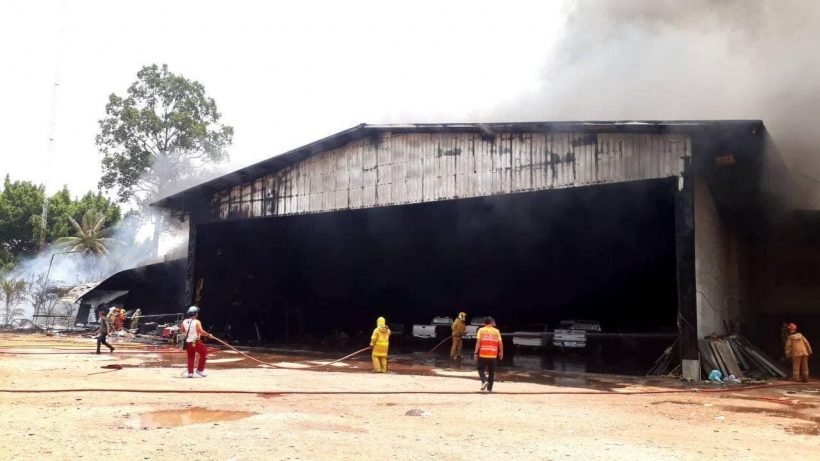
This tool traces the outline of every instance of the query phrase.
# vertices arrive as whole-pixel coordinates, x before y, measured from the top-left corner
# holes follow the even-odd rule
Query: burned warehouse
[[[679,122],[596,122],[382,125],[360,125],[165,198],[153,204],[189,221],[186,299],[202,308],[204,320],[220,331],[230,325],[231,336],[277,342],[306,343],[339,331],[354,338],[371,328],[376,316],[385,316],[398,333],[414,324],[466,311],[471,315],[493,315],[504,332],[532,324],[555,326],[565,319],[595,319],[604,333],[632,336],[634,343],[658,335],[668,338],[650,353],[655,357],[675,338],[684,377],[700,373],[698,339],[739,332],[775,354],[780,349],[779,326],[786,318],[801,321],[809,332],[820,325],[817,313],[820,222],[813,211],[794,209],[792,184],[762,121],[683,121]]]

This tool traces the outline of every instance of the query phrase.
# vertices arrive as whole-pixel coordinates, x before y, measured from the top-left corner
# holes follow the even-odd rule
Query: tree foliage
[[[0,194],[0,245],[10,257],[36,252],[40,231],[39,226],[43,206],[44,194],[44,186],[25,181],[11,181],[7,174],[4,181],[2,194]]]
[[[15,261],[34,254],[38,251],[41,228],[43,202],[45,195],[45,187],[28,181],[13,181],[6,175],[0,195],[0,273],[8,271]],[[121,212],[119,206],[101,194],[89,192],[77,199],[73,199],[68,189],[65,187],[49,198],[49,209],[46,230],[46,240],[49,244],[61,237],[74,235],[75,230],[69,218],[79,221],[88,210],[96,210],[104,215],[108,224],[113,225],[121,219]]]
[[[111,246],[120,243],[110,237],[114,230],[109,227],[105,227],[106,219],[105,215],[92,208],[84,213],[83,217],[79,222],[70,216],[66,216],[74,228],[75,235],[62,237],[55,241],[55,245],[59,248],[68,251],[79,251],[100,256],[109,254]]]
[[[103,175],[99,183],[102,188],[116,190],[120,202],[132,200],[143,205],[152,199],[169,193],[177,183],[196,175],[198,169],[210,163],[224,161],[227,157],[226,149],[232,142],[233,128],[220,123],[221,116],[213,99],[207,96],[202,84],[169,71],[167,65],[160,67],[156,65],[143,67],[137,74],[137,80],[129,87],[125,96],[110,95],[105,118],[99,121],[100,130],[95,142],[103,155],[102,165]]]
[[[53,241],[62,237],[75,235],[76,229],[72,221],[78,222],[82,220],[86,213],[93,211],[102,215],[109,226],[118,222],[121,217],[120,207],[99,192],[95,193],[89,192],[75,201],[71,199],[68,189],[64,188],[50,199],[49,228],[50,233],[49,237]]]
[[[28,285],[24,280],[14,279],[4,279],[0,281],[0,301],[3,306],[3,325],[8,325],[17,318],[23,315],[23,311],[18,307],[26,298]]]

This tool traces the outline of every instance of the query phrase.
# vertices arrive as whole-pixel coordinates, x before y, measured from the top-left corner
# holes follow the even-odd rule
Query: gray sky
[[[110,92],[123,94],[143,65],[168,63],[171,71],[202,82],[236,132],[229,168],[244,166],[359,123],[484,120],[493,118],[496,109],[538,90],[544,65],[553,51],[563,23],[563,2],[412,1],[400,6],[395,2],[346,2],[138,1],[4,1],[0,6],[0,58],[4,71],[0,76],[0,129],[2,133],[0,174],[47,184],[50,193],[66,183],[75,196],[97,188],[100,156],[93,141]],[[49,154],[49,137],[52,107],[56,107],[55,149]],[[59,81],[56,104],[53,90],[55,79]]]

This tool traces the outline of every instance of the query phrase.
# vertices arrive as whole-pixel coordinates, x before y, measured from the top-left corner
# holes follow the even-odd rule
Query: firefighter
[[[118,310],[116,306],[111,306],[108,311],[107,318],[109,323],[112,327],[112,332],[115,319],[117,314],[117,310]]]
[[[133,332],[138,333],[139,333],[138,329],[139,327],[139,323],[141,315],[141,309],[137,308],[133,314],[130,323],[130,329],[135,331]]]
[[[492,392],[497,364],[497,361],[503,359],[503,344],[501,335],[499,331],[495,326],[494,318],[488,316],[485,319],[484,326],[478,330],[476,338],[476,344],[473,357],[477,360],[479,377],[482,383],[481,390],[484,391]],[[485,370],[489,372],[485,377]]]
[[[463,337],[466,331],[466,312],[460,312],[452,325],[452,344],[450,354],[450,358],[453,360],[462,360],[462,355]]]
[[[119,332],[123,330],[125,319],[125,311],[124,307],[120,307],[115,309],[114,328],[115,332]]]
[[[180,326],[181,330],[181,336],[184,342],[184,347],[187,352],[187,369],[189,378],[194,378],[194,363],[196,354],[199,354],[199,359],[196,370],[196,374],[202,377],[207,377],[205,366],[207,358],[207,349],[201,338],[212,336],[203,329],[200,320],[198,320],[199,308],[196,306],[190,306],[187,311],[188,318],[182,321]]]
[[[789,333],[785,345],[785,354],[787,358],[791,358],[792,362],[793,381],[799,381],[808,382],[809,377],[808,360],[809,356],[813,353],[811,346],[807,338],[797,331],[797,325],[790,322],[787,326]]]
[[[381,373],[386,373],[388,370],[388,357],[389,339],[391,332],[387,325],[384,317],[379,317],[377,320],[377,325],[372,334],[370,344],[372,348],[372,360],[374,368],[374,372]]]

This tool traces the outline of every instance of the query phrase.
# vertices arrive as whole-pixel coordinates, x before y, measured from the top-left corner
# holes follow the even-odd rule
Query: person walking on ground
[[[450,354],[450,358],[453,360],[461,360],[462,358],[463,337],[466,331],[466,312],[460,312],[452,325],[452,344]]]
[[[809,378],[808,359],[813,352],[810,344],[806,337],[797,331],[797,325],[789,322],[788,327],[789,335],[786,340],[785,347],[785,354],[787,358],[791,358],[792,362],[793,381],[799,381],[808,382]]]
[[[97,346],[96,353],[100,354],[101,345],[104,345],[109,348],[110,352],[112,352],[116,349],[108,343],[107,343],[106,339],[111,330],[111,326],[105,313],[105,309],[98,309],[99,327],[99,333],[97,337]]]
[[[476,338],[476,344],[473,357],[477,360],[479,377],[482,383],[481,390],[493,391],[497,361],[503,359],[503,344],[501,335],[492,317],[485,317],[484,327],[478,330]],[[489,372],[485,376],[485,370]]]
[[[371,336],[370,346],[372,347],[372,360],[374,368],[374,372],[379,373],[386,373],[388,370],[388,359],[389,339],[391,332],[387,325],[384,317],[379,317],[377,320],[377,325]]]
[[[196,374],[202,377],[207,377],[207,373],[205,369],[207,358],[207,349],[202,340],[205,337],[211,337],[210,333],[203,329],[200,320],[198,320],[199,308],[196,306],[190,306],[187,311],[188,318],[184,320],[181,324],[182,337],[184,341],[184,347],[187,352],[187,369],[189,378],[194,378],[194,363],[196,354],[200,354],[196,370]]]

